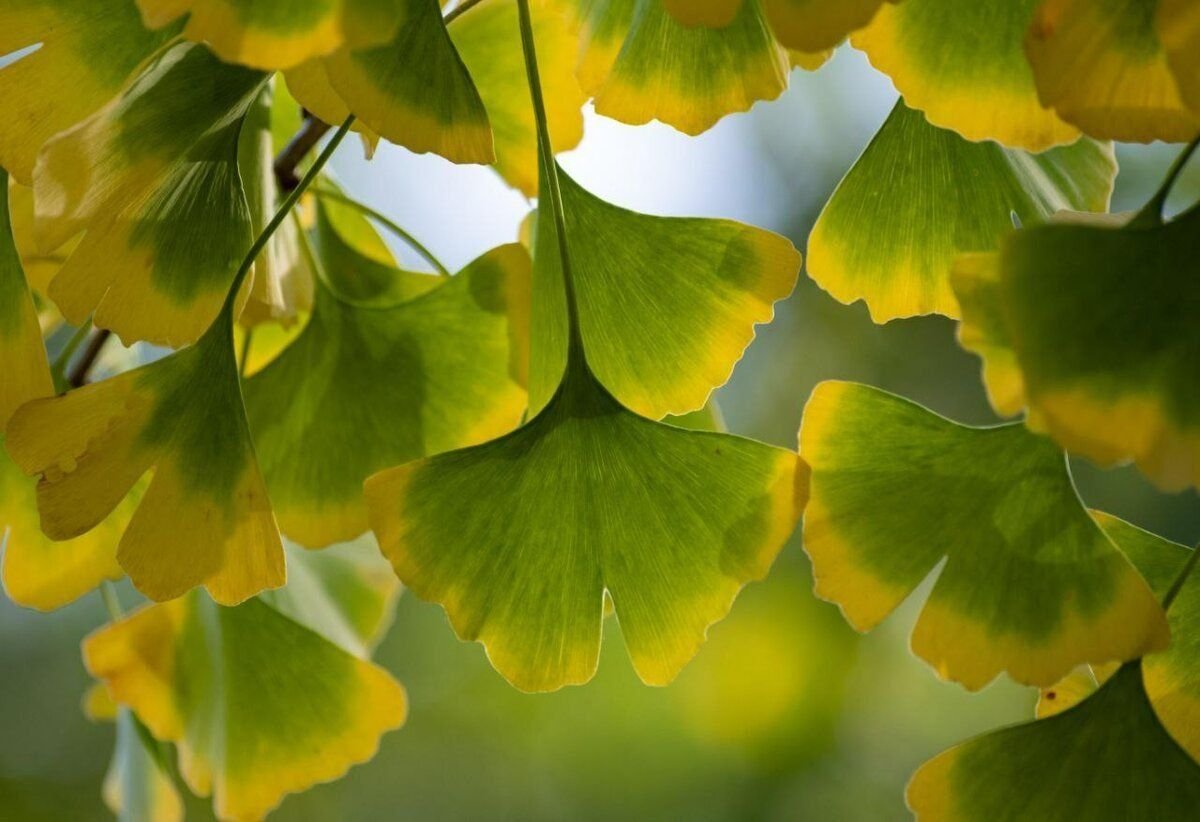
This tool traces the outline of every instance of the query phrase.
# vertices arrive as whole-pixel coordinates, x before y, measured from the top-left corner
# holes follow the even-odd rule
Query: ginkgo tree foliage
[[[183,790],[208,798],[221,819],[261,819],[284,798],[366,761],[407,713],[403,686],[370,659],[402,587],[443,607],[456,634],[480,643],[498,674],[523,691],[586,683],[596,671],[604,617],[616,618],[635,671],[649,686],[670,684],[749,582],[763,578],[794,531],[812,560],[816,591],[867,632],[931,577],[911,647],[939,676],[976,690],[1000,675],[1043,690],[1041,718],[962,743],[921,766],[907,789],[911,811],[927,820],[1194,818],[1200,799],[1200,583],[1190,575],[1198,554],[1083,505],[1066,454],[1131,463],[1168,491],[1200,485],[1200,203],[1169,215],[1165,201],[1200,132],[1200,8],[1189,0],[467,0],[8,0],[0,6],[0,163],[6,196],[0,199],[0,505],[4,590],[17,604],[50,611],[99,588],[113,620],[84,639],[89,713],[117,722],[117,743],[103,798],[121,819],[180,819]],[[1004,425],[970,428],[870,386],[829,381],[812,392],[794,451],[726,433],[712,396],[802,273],[802,256],[787,238],[736,221],[646,215],[603,199],[567,175],[555,158],[581,141],[584,105],[629,125],[657,120],[690,135],[784,92],[792,69],[815,69],[846,39],[894,82],[901,99],[825,206],[808,241],[807,275],[840,302],[863,301],[876,323],[935,312],[959,321],[960,344],[981,357],[983,386]],[[451,272],[410,233],[341,190],[325,166],[352,131],[368,156],[382,140],[459,163],[484,164],[537,203],[520,237]],[[1117,168],[1111,140],[1190,143],[1146,207],[1131,216],[1106,214]],[[105,377],[94,367],[110,336],[172,348],[168,355]],[[400,267],[379,230],[410,246],[432,272]],[[125,576],[148,602],[124,614],[111,583]]]

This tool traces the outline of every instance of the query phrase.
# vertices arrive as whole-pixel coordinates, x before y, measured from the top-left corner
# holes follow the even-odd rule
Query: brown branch
[[[98,329],[90,338],[87,346],[78,362],[70,369],[67,379],[70,388],[78,388],[86,382],[89,372],[111,335],[111,331],[107,329]]]
[[[332,127],[308,112],[304,112],[304,120],[299,130],[282,150],[274,162],[273,168],[277,183],[282,192],[291,192],[299,183],[298,166],[303,159]]]

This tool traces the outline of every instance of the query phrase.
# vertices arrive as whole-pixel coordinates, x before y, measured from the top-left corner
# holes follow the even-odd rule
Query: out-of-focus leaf
[[[395,581],[355,568],[362,558],[330,554],[321,561],[345,566],[331,575],[329,567],[311,566],[323,587],[308,586],[289,600],[287,591],[229,608],[219,607],[197,590],[169,602],[144,608],[85,639],[83,656],[90,673],[103,680],[116,701],[131,708],[157,738],[178,745],[181,775],[196,795],[213,795],[216,814],[223,819],[257,819],[265,815],[286,795],[341,776],[349,767],[372,758],[383,733],[402,725],[407,703],[403,689],[385,670],[365,660],[361,641],[373,634],[381,611],[388,612]],[[348,649],[329,637],[331,623],[354,627]],[[354,614],[366,599],[370,603],[371,615]],[[353,596],[339,588],[347,582],[355,587]]]
[[[653,420],[700,408],[713,389],[727,381],[737,360],[754,337],[754,325],[772,319],[774,303],[792,293],[802,258],[787,239],[761,229],[726,220],[658,217],[633,212],[600,200],[560,172],[580,315],[580,328],[596,378],[626,407]],[[567,360],[567,317],[560,309],[565,298],[552,219],[539,222],[536,241],[530,388],[531,414],[546,406],[561,380]]]
[[[369,529],[361,486],[366,477],[384,468],[438,452],[482,442],[514,429],[525,408],[525,392],[515,378],[514,361],[526,354],[514,350],[509,325],[527,315],[528,307],[517,303],[528,291],[530,259],[523,247],[512,243],[487,253],[451,279],[414,274],[435,287],[400,303],[360,302],[346,296],[374,264],[342,246],[340,253],[324,253],[321,265],[329,282],[318,285],[313,314],[300,337],[245,385],[247,411],[257,449],[281,528],[291,538],[312,548],[353,538]],[[403,271],[384,272],[400,281]],[[323,247],[337,246],[337,239],[326,239]]]
[[[166,26],[186,16],[183,36],[195,42],[205,44],[224,60],[263,69],[288,69],[310,58],[326,55],[342,47],[358,48],[387,42],[405,18],[405,0],[255,0],[137,0],[145,23],[152,28]]]
[[[7,447],[14,460],[28,475],[39,474],[38,497],[43,531],[54,540],[72,538],[91,531],[112,512],[142,475],[153,469],[153,477],[116,550],[118,560],[139,590],[156,601],[171,599],[202,583],[219,602],[233,605],[262,590],[283,585],[285,574],[282,546],[250,438],[240,393],[229,312],[225,312],[197,344],[156,362],[53,398],[35,400],[19,408],[8,425]]]
[[[1200,7],[1190,0],[1159,0],[1157,6],[1156,29],[1159,40],[1166,53],[1168,63],[1173,72],[1184,102],[1195,112],[1200,113]]]
[[[713,28],[723,28],[733,22],[741,8],[744,0],[662,0],[663,7],[677,20],[684,25],[691,26],[701,25]]]
[[[184,815],[182,801],[173,783],[147,746],[136,726],[136,721],[130,711],[121,709],[116,716],[116,741],[113,756],[103,784],[103,796],[105,803],[120,822],[182,822]]]
[[[869,26],[852,35],[852,44],[866,52],[873,65],[891,78],[909,106],[924,112],[931,123],[956,131],[971,141],[992,139],[1011,147],[1039,151],[1076,140],[1079,131],[1042,107],[1022,43],[1038,0],[1001,0],[997,2],[962,2],[958,0],[906,0],[897,4],[883,4]]]
[[[808,275],[838,300],[848,304],[862,298],[876,323],[930,312],[956,317],[960,311],[949,281],[954,258],[961,252],[994,250],[1011,227],[1013,213],[1026,225],[1060,210],[1106,211],[1117,169],[1111,146],[1086,139],[1036,155],[990,142],[971,143],[956,133],[930,125],[922,114],[899,102],[883,126],[837,188],[815,225],[808,246]]]
[[[1200,382],[1196,378],[1196,364],[1200,359],[1200,334],[1193,320],[1193,307],[1200,303],[1200,207],[1162,225],[1095,215],[1065,214],[1046,223],[1009,233],[996,254],[966,257],[957,264],[952,280],[963,311],[961,344],[984,357],[984,377],[993,406],[1005,416],[1028,408],[1027,423],[1036,430],[1047,432],[1066,448],[1105,464],[1133,458],[1145,474],[1163,488],[1176,489],[1200,482]]]
[[[0,165],[26,186],[31,183],[37,151],[47,140],[93,113],[119,92],[129,77],[161,46],[177,32],[171,29],[151,33],[144,28],[134,5],[128,0],[6,0],[0,7],[0,56],[32,49],[0,67],[0,100],[4,101],[4,117],[0,125]]]
[[[786,48],[808,53],[818,53],[835,47],[853,32],[867,25],[885,2],[898,2],[898,0],[839,0],[832,2],[825,0],[763,0],[765,11],[775,36]]]
[[[1155,30],[1155,3],[1142,0],[1044,0],[1035,13],[1025,42],[1041,102],[1060,116],[1093,137],[1133,142],[1186,141],[1200,133],[1200,113],[1185,108],[1176,81]]]
[[[1076,494],[1063,453],[1019,424],[984,429],[961,426],[880,389],[828,381],[819,385],[806,405],[800,438],[802,458],[811,466],[811,498],[804,522],[804,547],[813,561],[816,594],[838,604],[857,630],[870,630],[901,603],[940,563],[945,562],[913,632],[912,649],[941,675],[975,691],[1003,671],[1024,684],[1051,685],[1080,663],[1133,659],[1167,646],[1166,618],[1146,583],[1094,522]]]
[[[477,87],[488,113],[494,138],[497,173],[528,196],[535,195],[538,183],[536,130],[518,31],[516,4],[507,0],[488,0],[456,20],[450,28],[452,38]],[[581,109],[587,100],[573,72],[577,54],[576,41],[552,0],[537,0],[531,4],[531,15],[551,139],[556,151],[567,151],[577,146],[583,135],[583,117]]]
[[[34,228],[35,220],[33,190],[16,182],[15,178],[10,178],[7,193],[9,216],[14,242],[30,288],[38,295],[44,297],[47,293],[50,282],[74,249],[74,242],[69,242],[58,249],[43,251],[36,243]]]
[[[242,124],[266,78],[260,73],[220,63],[206,48],[184,44],[170,49],[121,96],[78,126],[50,141],[40,154],[35,179],[38,243],[53,249],[80,232],[87,232],[49,286],[49,294],[72,325],[80,325],[93,313],[96,326],[113,329],[125,341],[144,340],[176,346],[196,340],[212,322],[222,304],[237,267],[252,242],[251,217],[238,172],[238,143]]]
[[[1074,708],[1051,717],[980,736],[948,750],[921,766],[908,785],[907,802],[920,822],[963,820],[998,822],[1033,820],[1086,820],[1098,822],[1122,822],[1133,819],[1190,819],[1200,804],[1200,767],[1165,731],[1155,715],[1142,684],[1141,664],[1128,662],[1098,691]]]

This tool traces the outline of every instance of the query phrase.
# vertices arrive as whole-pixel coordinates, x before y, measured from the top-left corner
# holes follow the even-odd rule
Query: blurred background
[[[340,781],[288,799],[271,818],[282,820],[451,819],[905,819],[904,783],[921,762],[965,737],[1031,717],[1036,693],[1002,680],[974,695],[940,680],[908,651],[908,637],[929,583],[874,632],[859,637],[833,606],[813,598],[808,561],[795,536],[765,582],[749,586],[692,663],[668,689],[641,685],[625,656],[616,622],[609,619],[599,673],[590,684],[548,695],[521,695],[491,670],[480,646],[458,642],[439,607],[402,596],[393,627],[375,657],[407,686],[412,710],[406,727],[385,737],[378,757]],[[588,113],[586,140],[561,160],[575,179],[609,201],[650,213],[731,217],[787,234],[801,250],[823,203],[888,113],[897,95],[857,52],[844,48],[817,73],[796,72],[784,97],[727,119],[697,139],[656,124],[634,129]],[[831,378],[860,380],[906,395],[962,423],[994,423],[979,380],[979,362],[956,346],[953,322],[937,317],[872,325],[862,304],[843,307],[803,277],[717,396],[731,431],[793,449],[805,399],[818,381]],[[112,748],[112,727],[85,720],[79,702],[88,682],[78,654],[79,639],[107,619],[97,594],[48,616],[20,609],[0,597],[0,819],[106,819],[99,788]],[[399,222],[455,269],[497,244],[513,240],[530,204],[484,168],[456,166],[384,144],[370,165],[349,140],[333,164],[348,191]],[[1194,492],[1162,496],[1130,469],[1103,471],[1078,461],[1075,475],[1085,502],[1189,545],[1200,539],[1200,508]],[[1177,146],[1122,147],[1114,210],[1135,209],[1154,191]],[[1181,200],[1200,198],[1200,174],[1194,166],[1177,189]],[[189,818],[210,818],[205,802],[190,803]],[[138,598],[122,584],[127,606]]]

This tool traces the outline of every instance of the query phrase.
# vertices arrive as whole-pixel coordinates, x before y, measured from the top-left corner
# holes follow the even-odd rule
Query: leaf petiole
[[[367,217],[379,223],[393,233],[434,268],[440,276],[450,276],[450,272],[431,251],[411,234],[392,220],[373,208],[338,191],[319,186],[312,188],[313,193],[320,198],[331,200],[355,209]]]
[[[1200,144],[1199,136],[1185,147],[1172,163],[1167,172],[1165,179],[1153,196],[1131,221],[1131,225],[1141,225],[1150,226],[1161,225],[1163,221],[1163,212],[1166,201],[1178,178],[1188,163],[1191,157]]]

